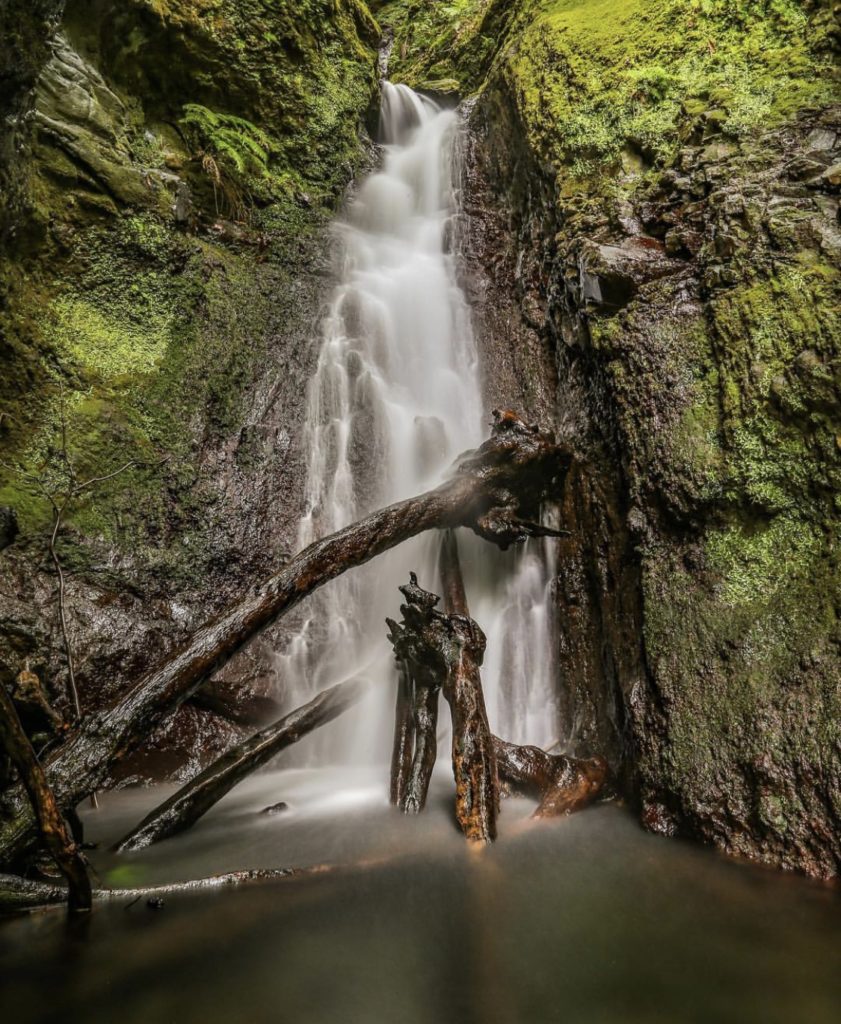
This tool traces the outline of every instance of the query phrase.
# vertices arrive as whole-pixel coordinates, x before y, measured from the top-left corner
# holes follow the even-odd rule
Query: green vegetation
[[[598,169],[621,169],[623,151],[629,147],[650,163],[663,164],[673,160],[683,142],[695,132],[722,131],[734,137],[783,122],[805,106],[828,103],[837,89],[833,58],[819,48],[825,39],[798,0],[571,0],[526,0],[512,5],[493,0],[464,0],[432,5],[410,0],[393,0],[376,9],[382,22],[397,26],[391,76],[421,86],[444,82],[465,91],[503,84],[515,102],[532,148],[557,168],[571,165],[581,178]]]
[[[523,15],[516,45],[501,52],[499,70],[509,82],[533,145],[557,164],[573,163],[581,173],[605,163],[617,162],[626,144],[638,148],[649,162],[672,160],[684,139],[698,126],[710,125],[734,135],[779,123],[807,105],[827,102],[832,96],[832,65],[812,52],[808,21],[802,5],[794,0],[773,0],[767,3],[722,0],[554,0],[532,4]]]
[[[389,0],[374,7],[382,25],[393,27],[394,41],[389,69],[390,76],[393,80],[443,93],[473,91],[481,84],[482,74],[499,44],[500,26],[495,13],[504,6],[497,0],[454,0],[435,4],[417,0]]]
[[[151,464],[103,487],[70,510],[64,557],[85,563],[85,539],[123,546],[149,565],[165,561],[171,580],[213,552],[196,538],[213,525],[219,495],[200,467],[199,452],[242,429],[251,390],[265,369],[268,339],[311,315],[296,282],[319,249],[321,231],[364,154],[359,131],[375,93],[375,64],[379,27],[361,0],[130,0],[118,6],[104,0],[67,0],[62,32],[92,70],[78,82],[79,100],[49,110],[50,118],[70,118],[63,132],[72,145],[36,132],[27,186],[31,213],[14,251],[0,265],[0,287],[6,302],[0,387],[0,503],[14,508],[24,543],[50,521],[47,499],[27,483],[34,471],[48,472],[57,437],[60,394],[64,394],[69,448],[81,471],[93,476],[133,457]],[[109,90],[107,104],[93,103],[97,123],[86,119],[83,89],[103,79]],[[175,201],[188,189],[181,222],[174,219]],[[233,228],[211,228],[220,217],[241,222]]]

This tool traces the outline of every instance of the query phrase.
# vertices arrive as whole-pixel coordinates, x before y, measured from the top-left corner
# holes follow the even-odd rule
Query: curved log
[[[519,746],[494,736],[493,741],[500,779],[519,792],[539,799],[539,804],[532,817],[538,818],[555,817],[570,814],[587,806],[597,798],[608,778],[608,764],[603,758],[575,759],[560,755],[551,755],[536,746]]]
[[[142,822],[113,846],[114,853],[141,849],[188,829],[226,794],[248,775],[319,726],[336,718],[359,700],[368,685],[358,680],[348,680],[323,691],[312,700],[229,750],[144,818]]]
[[[194,632],[170,657],[144,675],[128,693],[101,711],[89,716],[50,758],[45,770],[61,807],[73,807],[105,783],[113,766],[165,717],[193,694],[199,685],[263,629],[324,583],[426,530],[463,526],[503,548],[532,536],[554,536],[563,534],[534,522],[542,499],[559,491],[572,458],[570,448],[556,444],[552,436],[522,422],[514,413],[495,411],[491,438],[479,448],[460,457],[449,480],[433,490],[387,507],[307,547],[274,576]],[[0,822],[0,864],[8,864],[30,847],[35,833],[34,815],[26,809],[7,822]]]

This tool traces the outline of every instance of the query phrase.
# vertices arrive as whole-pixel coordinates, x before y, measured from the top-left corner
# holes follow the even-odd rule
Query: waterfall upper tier
[[[340,254],[339,280],[324,323],[322,348],[310,389],[304,449],[308,452],[307,509],[298,533],[301,546],[350,523],[372,509],[419,492],[439,482],[458,454],[479,444],[485,432],[479,355],[468,303],[459,282],[457,247],[461,169],[459,116],[402,85],[382,83],[382,165],[362,183],[336,231]],[[438,539],[431,535],[408,544],[370,566],[332,583],[311,601],[302,627],[278,661],[279,673],[293,703],[357,671],[378,677],[379,697],[339,726],[346,731],[340,742],[321,739],[318,757],[340,758],[353,749],[359,757],[386,756],[394,671],[385,637],[384,620],[399,604],[398,586],[413,569],[429,589],[438,586]],[[554,691],[549,635],[548,565],[540,544],[504,556],[471,537],[459,540],[471,608],[492,639],[484,676],[490,714],[512,738],[551,743],[556,734],[552,698]]]

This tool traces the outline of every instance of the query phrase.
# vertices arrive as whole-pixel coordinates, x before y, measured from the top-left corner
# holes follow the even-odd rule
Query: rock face
[[[67,675],[47,540],[53,517],[50,496],[61,502],[71,484],[70,465],[78,481],[109,474],[129,461],[135,464],[68,503],[57,547],[68,576],[67,605],[84,709],[106,701],[215,608],[278,565],[293,547],[303,496],[304,457],[298,448],[308,380],[319,348],[318,317],[332,271],[327,226],[355,170],[371,158],[363,123],[376,96],[377,27],[364,5],[351,0],[300,5],[259,0],[220,0],[209,7],[189,2],[70,0],[66,3],[4,2],[0,62],[5,123],[2,169],[6,200],[0,278],[3,312],[0,357],[0,675],[12,677],[26,656],[65,709]],[[126,768],[131,777],[196,770],[182,752],[194,748],[212,758],[243,728],[276,709],[267,695],[275,683],[271,641],[245,653],[155,737],[143,759]]]
[[[572,751],[604,749],[620,764],[647,828],[699,837],[733,853],[823,877],[837,875],[841,858],[841,678],[838,541],[841,421],[837,171],[841,125],[832,66],[838,37],[829,4],[704,4],[590,0],[505,4],[475,0],[453,17],[440,10],[434,26],[412,23],[395,32],[398,65],[421,83],[442,60],[464,94],[480,90],[470,117],[474,132],[468,187],[482,267],[471,272],[486,300],[518,316],[479,316],[484,332],[507,332],[532,366],[534,353],[552,352],[556,370],[555,413],[579,446],[584,463],[563,510],[576,535],[564,544],[558,588],[565,741]],[[422,30],[439,41],[425,54],[409,46]],[[384,24],[407,5],[396,3],[379,10]]]

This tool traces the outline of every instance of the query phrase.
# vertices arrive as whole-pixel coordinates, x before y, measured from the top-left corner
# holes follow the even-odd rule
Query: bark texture
[[[594,801],[602,791],[608,776],[608,766],[604,758],[577,759],[561,755],[551,755],[536,746],[519,746],[494,736],[493,741],[500,779],[522,794],[538,798],[539,802],[533,816],[537,818],[555,817],[570,814],[585,807]]]

